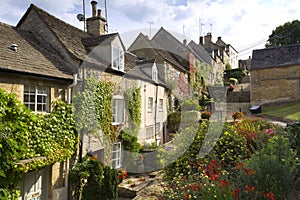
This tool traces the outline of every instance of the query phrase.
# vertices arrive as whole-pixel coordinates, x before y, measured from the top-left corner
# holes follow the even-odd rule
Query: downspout
[[[67,89],[68,90],[67,94],[68,92],[67,97],[67,104],[71,104],[71,96],[72,92],[71,92],[73,88],[77,85],[77,74],[73,74],[73,83],[68,86]]]
[[[157,142],[157,133],[156,135],[157,131],[156,129],[157,129],[156,125],[157,121],[157,113],[158,99],[158,85],[156,82],[156,94],[155,107],[155,111],[154,122],[155,122],[154,126],[155,134],[155,142],[158,147]]]

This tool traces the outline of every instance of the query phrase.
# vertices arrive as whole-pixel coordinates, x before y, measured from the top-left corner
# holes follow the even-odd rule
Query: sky
[[[239,52],[239,59],[245,59],[252,55],[252,50],[263,48],[269,36],[276,27],[290,21],[299,20],[299,13],[296,9],[300,7],[300,0],[196,0],[106,0],[107,10],[107,14],[105,11],[105,0],[97,0],[97,5],[98,9],[102,9],[102,15],[108,19],[108,33],[119,32],[127,47],[141,31],[151,38],[161,26],[174,35],[180,40],[184,38],[199,43],[199,37],[211,32],[212,36],[212,41],[216,42],[217,38],[221,37],[224,42],[229,44]],[[85,0],[0,0],[0,22],[15,26],[32,3],[49,13],[76,27],[83,29],[83,22],[79,22],[76,18],[77,14],[83,13],[83,6],[84,4],[86,18],[91,17],[91,6],[90,1]]]

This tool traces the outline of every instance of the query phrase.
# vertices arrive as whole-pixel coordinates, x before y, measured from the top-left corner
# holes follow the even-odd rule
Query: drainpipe
[[[71,102],[71,92],[72,88],[74,88],[77,84],[77,74],[73,74],[73,83],[68,86],[67,88],[68,92],[67,97],[67,104],[70,104]]]
[[[155,114],[154,119],[155,125],[154,123],[155,137],[155,142],[158,147],[157,142],[157,133],[156,135],[157,131],[156,129],[157,129],[156,125],[157,121],[157,113],[158,99],[158,84],[156,84],[156,93],[155,108]]]

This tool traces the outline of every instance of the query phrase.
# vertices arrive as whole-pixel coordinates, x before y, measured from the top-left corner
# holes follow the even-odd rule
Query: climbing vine
[[[128,108],[131,120],[133,125],[133,129],[139,129],[139,128],[141,124],[141,105],[142,107],[141,99],[140,88],[132,88],[128,93]]]
[[[114,85],[112,82],[108,82],[94,79],[91,78],[86,80],[85,87],[83,92],[79,92],[74,98],[75,116],[76,125],[77,129],[81,132],[92,134],[96,134],[99,129],[103,130],[102,131],[109,139],[112,143],[116,138],[116,128],[112,124],[112,97]]]
[[[72,156],[77,147],[78,138],[75,129],[75,124],[73,118],[73,107],[60,101],[55,101],[52,105],[54,109],[52,113],[47,115],[35,114],[23,104],[17,100],[16,96],[12,94],[7,94],[4,90],[0,89],[0,169],[0,199],[17,199],[19,196],[18,186],[23,174],[29,171],[34,171],[56,162],[60,162]]]

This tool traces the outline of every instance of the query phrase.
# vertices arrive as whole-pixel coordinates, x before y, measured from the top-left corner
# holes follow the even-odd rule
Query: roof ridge
[[[16,28],[14,26],[1,22],[0,21],[0,26],[2,26],[10,28]]]
[[[29,8],[29,9],[31,8],[36,10],[39,16],[41,14],[38,12],[42,12],[42,14],[45,14],[49,16],[50,17],[55,18],[55,19],[60,21],[60,22],[65,24],[66,25],[78,30],[79,31],[83,32],[84,34],[84,31],[76,27],[71,24],[66,22],[59,18],[51,14],[39,7],[34,4],[31,4]],[[45,21],[43,17],[40,18],[44,21]]]

